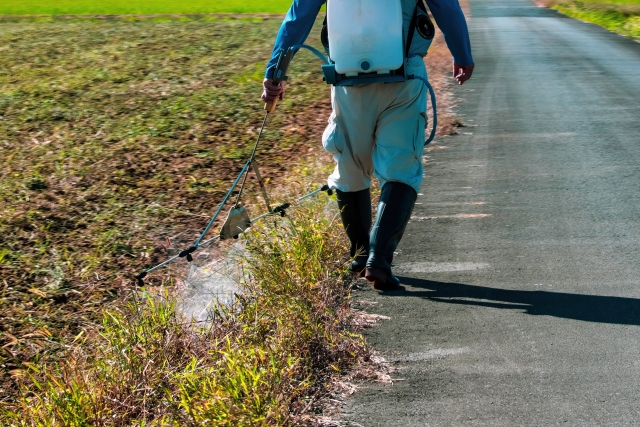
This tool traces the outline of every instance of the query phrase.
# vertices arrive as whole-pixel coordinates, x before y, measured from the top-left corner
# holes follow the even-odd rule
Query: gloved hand
[[[454,62],[453,65],[453,76],[458,82],[461,86],[465,82],[470,79],[474,68],[474,64],[466,66],[462,66]]]
[[[271,102],[277,99],[282,100],[284,96],[284,81],[281,81],[278,85],[274,84],[272,79],[263,79],[263,92],[261,98],[265,102]]]

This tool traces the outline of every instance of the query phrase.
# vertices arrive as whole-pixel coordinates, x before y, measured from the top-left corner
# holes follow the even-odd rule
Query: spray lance
[[[249,171],[247,170],[244,174],[241,172],[243,179],[234,204],[229,213],[227,219],[223,225],[220,234],[220,239],[225,240],[231,238],[237,239],[240,233],[244,232],[250,227],[252,222],[245,208],[239,204]],[[264,110],[266,110],[256,141],[247,164],[250,164],[256,175],[268,212],[273,212],[265,186],[260,174],[255,157],[256,151],[262,134],[266,124],[269,113],[274,112],[277,104],[277,98],[272,101],[264,103]],[[283,81],[288,80],[287,71],[294,52],[288,50],[285,52],[282,48],[278,54],[278,60],[274,72],[273,82],[278,85]],[[203,234],[207,232],[215,217],[210,222]],[[282,209],[277,212],[284,216],[285,211]],[[200,242],[200,238],[196,243],[196,247]]]
[[[290,202],[286,202],[272,208],[269,199],[264,182],[261,177],[255,157],[258,145],[269,114],[275,110],[277,102],[277,97],[274,101],[265,103],[264,108],[266,112],[254,146],[250,156],[221,202],[216,211],[194,244],[163,262],[141,272],[135,276],[138,286],[144,286],[143,279],[150,273],[170,263],[179,258],[185,258],[189,262],[193,261],[192,253],[200,247],[205,246],[217,240],[225,240],[231,238],[238,238],[239,234],[245,231],[254,223],[266,217],[276,215],[284,217],[287,209],[293,205],[322,192],[332,195],[332,190],[325,184],[320,188]],[[245,208],[239,203],[250,168],[254,170],[264,200],[268,211],[260,216],[250,219]],[[326,62],[328,62],[319,51],[304,45],[300,45],[286,50],[281,49],[278,55],[278,60],[274,72],[273,82],[277,84],[288,79],[287,73],[289,65],[296,51],[301,47],[309,48]],[[242,180],[234,205],[230,210],[228,216],[223,225],[219,234],[207,240],[203,240],[205,236],[221,212],[224,206],[231,196],[238,183]]]

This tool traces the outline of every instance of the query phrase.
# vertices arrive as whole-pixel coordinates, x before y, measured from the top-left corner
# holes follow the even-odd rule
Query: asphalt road
[[[365,333],[370,344],[393,362],[396,369],[394,384],[366,384],[341,408],[344,426],[529,425],[640,425],[640,44],[601,29],[534,6],[525,0],[471,0],[472,18],[470,23],[476,68],[473,79],[457,90],[464,101],[458,110],[466,125],[461,135],[440,139],[428,154],[423,190],[395,260],[406,290],[382,295],[368,288],[356,293],[356,299],[370,304],[367,311],[391,317]]]

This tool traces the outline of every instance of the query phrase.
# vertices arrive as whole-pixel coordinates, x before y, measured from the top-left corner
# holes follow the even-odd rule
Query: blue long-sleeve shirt
[[[473,64],[468,29],[464,15],[457,0],[425,0],[438,26],[444,35],[445,41],[457,64],[465,66]],[[309,35],[319,11],[326,0],[294,0],[283,22],[276,38],[271,60],[268,62],[265,77],[272,78],[277,61],[277,55],[280,49],[287,49],[292,46],[303,43]],[[407,28],[415,7],[415,0],[403,0],[403,16]]]

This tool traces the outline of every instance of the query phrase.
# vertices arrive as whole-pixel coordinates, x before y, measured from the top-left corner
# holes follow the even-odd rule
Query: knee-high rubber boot
[[[399,287],[399,281],[391,272],[391,262],[393,254],[399,243],[409,220],[415,204],[417,193],[412,187],[400,182],[387,182],[382,189],[377,212],[377,217],[370,234],[370,246],[369,257],[366,264],[365,278],[372,283],[374,288],[380,290],[392,290]]]
[[[338,204],[343,225],[350,242],[350,256],[355,257],[350,266],[350,270],[355,273],[361,275],[364,271],[368,257],[369,251],[369,231],[371,227],[371,201],[369,188],[355,192],[344,192],[336,190]]]

